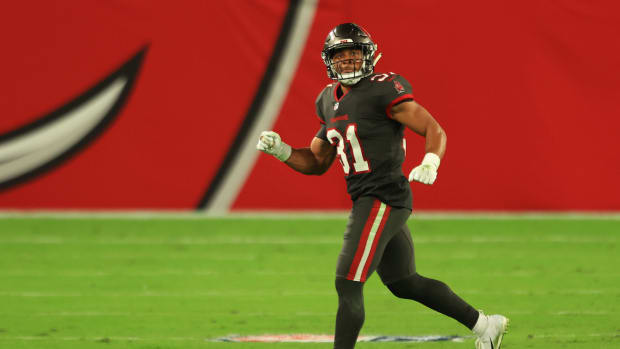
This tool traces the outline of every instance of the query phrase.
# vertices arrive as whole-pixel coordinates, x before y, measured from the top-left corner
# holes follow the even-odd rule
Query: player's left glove
[[[437,175],[437,171],[440,164],[440,160],[439,156],[433,153],[426,153],[423,160],[421,164],[412,170],[409,175],[409,182],[414,181],[414,180],[428,185],[432,185],[436,179]]]
[[[263,131],[260,136],[257,145],[257,149],[267,154],[272,155],[280,160],[280,161],[285,162],[290,156],[292,152],[291,146],[283,142],[279,134],[275,132],[271,131]]]

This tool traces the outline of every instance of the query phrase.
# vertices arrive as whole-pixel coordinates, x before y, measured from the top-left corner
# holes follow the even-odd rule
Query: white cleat
[[[507,330],[509,323],[509,319],[501,315],[487,315],[488,322],[487,327],[483,334],[478,336],[475,342],[476,349],[500,349],[503,337]],[[487,316],[482,314],[481,314],[481,316]]]

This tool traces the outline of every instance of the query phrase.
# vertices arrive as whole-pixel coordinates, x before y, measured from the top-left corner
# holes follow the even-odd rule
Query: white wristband
[[[437,168],[438,170],[441,161],[439,156],[433,153],[429,153],[426,153],[423,159],[422,164],[423,165],[429,164],[434,166],[436,170]]]
[[[287,161],[291,155],[292,151],[292,150],[291,146],[283,142],[281,144],[281,151],[274,155],[276,158],[283,162]]]

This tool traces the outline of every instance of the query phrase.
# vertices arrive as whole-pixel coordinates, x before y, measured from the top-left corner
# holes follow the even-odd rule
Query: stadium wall
[[[294,147],[307,146],[318,128],[313,100],[329,81],[319,56],[326,33],[338,23],[352,21],[366,27],[384,55],[375,71],[400,73],[412,83],[415,99],[429,110],[448,132],[448,150],[432,188],[413,183],[414,208],[438,210],[620,210],[620,143],[616,134],[620,127],[620,5],[614,1],[423,1],[304,1],[254,0],[250,1],[114,2],[73,0],[61,2],[7,3],[0,26],[7,35],[0,58],[4,70],[0,93],[0,209],[201,209],[215,211],[261,209],[337,210],[351,207],[338,162],[322,177],[304,176],[253,149],[258,131],[272,128]],[[423,158],[423,139],[408,131],[406,173]]]

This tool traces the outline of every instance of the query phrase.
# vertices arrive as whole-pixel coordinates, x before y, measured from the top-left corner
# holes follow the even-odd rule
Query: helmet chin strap
[[[360,81],[363,76],[363,72],[366,66],[366,62],[363,62],[362,66],[361,66],[359,71],[355,72],[356,71],[349,73],[341,73],[340,75],[341,79],[338,79],[342,84],[347,85],[354,85]]]
[[[365,65],[365,61],[364,63],[359,71],[356,72],[337,74],[341,76],[338,80],[338,81],[345,85],[354,85],[359,82],[362,78],[363,77],[362,70],[363,72]],[[376,57],[373,62],[373,67],[375,66],[382,56],[382,53],[378,53]]]
[[[339,73],[340,77],[338,81],[345,85],[354,85],[361,80],[362,76],[362,72],[361,70],[357,72],[346,73],[340,74]]]

